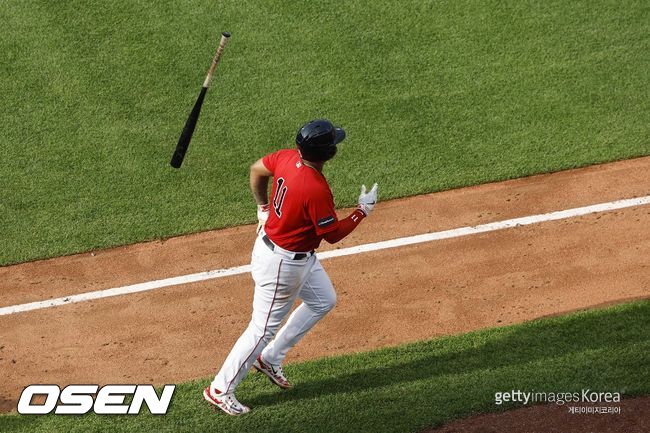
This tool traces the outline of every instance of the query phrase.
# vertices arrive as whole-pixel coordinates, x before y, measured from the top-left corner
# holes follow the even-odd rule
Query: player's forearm
[[[338,227],[334,230],[325,234],[324,238],[328,243],[333,244],[338,242],[344,238],[352,232],[359,224],[361,220],[365,218],[365,214],[361,210],[357,209],[354,212],[344,219],[339,221]]]
[[[269,177],[263,176],[258,175],[251,172],[250,181],[250,188],[255,200],[258,205],[265,205],[269,203],[268,194],[268,189]]]
[[[265,205],[269,203],[268,194],[268,186],[269,180],[272,175],[272,173],[263,165],[262,158],[250,166],[250,189],[258,205]]]

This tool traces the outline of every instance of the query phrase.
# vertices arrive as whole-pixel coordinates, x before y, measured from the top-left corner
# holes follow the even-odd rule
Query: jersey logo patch
[[[333,216],[330,216],[317,220],[317,225],[322,228],[327,226],[331,224],[335,221],[335,218]]]

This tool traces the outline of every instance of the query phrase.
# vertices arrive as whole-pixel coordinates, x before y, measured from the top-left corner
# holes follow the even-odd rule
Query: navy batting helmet
[[[324,162],[334,157],[336,153],[337,149],[336,145],[345,139],[346,133],[341,127],[334,126],[328,119],[317,119],[309,122],[302,126],[298,132],[296,138],[296,143],[301,153],[302,157],[306,160],[316,162]]]

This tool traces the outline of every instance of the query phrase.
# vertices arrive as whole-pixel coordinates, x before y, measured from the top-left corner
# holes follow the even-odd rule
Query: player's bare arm
[[[259,233],[268,219],[269,213],[268,186],[269,180],[273,173],[264,166],[262,159],[260,159],[250,166],[250,188],[257,204],[257,216],[258,220],[257,233]]]
[[[260,159],[250,166],[250,187],[257,204],[260,205],[268,205],[269,202],[268,197],[268,182],[273,173],[265,167],[261,159]]]

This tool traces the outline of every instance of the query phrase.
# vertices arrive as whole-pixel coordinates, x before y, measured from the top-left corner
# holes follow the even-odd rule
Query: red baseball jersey
[[[287,250],[295,252],[307,252],[317,248],[325,234],[336,229],[338,225],[338,220],[334,207],[333,196],[329,186],[324,176],[316,170],[303,164],[298,151],[286,149],[265,156],[262,161],[266,168],[273,173],[274,186],[271,199],[269,217],[265,225],[265,231],[269,238],[277,245]]]

